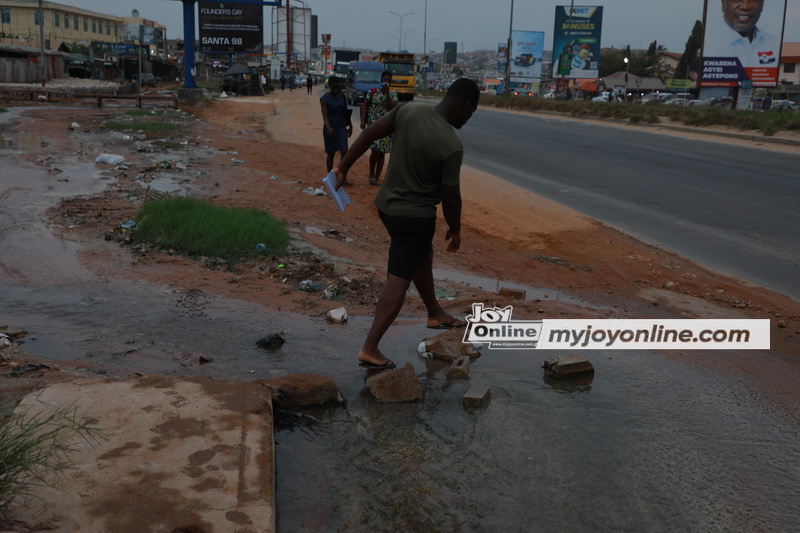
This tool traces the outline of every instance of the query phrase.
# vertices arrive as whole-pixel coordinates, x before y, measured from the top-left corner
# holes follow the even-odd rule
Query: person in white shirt
[[[757,26],[763,9],[764,0],[721,0],[723,17],[711,26],[706,33],[708,42],[704,43],[703,57],[737,57],[744,68],[763,67],[777,67],[780,49],[780,40]]]

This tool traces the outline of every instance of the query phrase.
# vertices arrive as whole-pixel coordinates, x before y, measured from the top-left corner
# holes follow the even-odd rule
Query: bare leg
[[[378,158],[379,152],[373,149],[370,154],[369,163],[369,183],[373,185],[377,183],[378,178],[376,174],[376,168],[378,164]]]
[[[333,168],[334,158],[335,153],[330,153],[326,154],[326,164],[328,174]]]
[[[398,315],[402,307],[406,293],[410,285],[410,281],[387,273],[387,280],[378,300],[372,325],[366,339],[358,356],[358,361],[380,364],[386,363],[388,359],[380,352],[378,345],[384,335]]]
[[[378,151],[373,152],[377,154],[377,159],[375,167],[374,178],[376,182],[379,182],[382,171],[385,159],[385,153]]]
[[[452,321],[454,318],[443,309],[436,298],[434,282],[432,273],[433,251],[430,251],[417,270],[414,275],[413,282],[426,308],[428,315],[427,326],[435,326]]]

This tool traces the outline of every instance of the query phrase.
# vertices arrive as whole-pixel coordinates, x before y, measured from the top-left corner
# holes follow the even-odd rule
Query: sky
[[[333,47],[360,48],[376,50],[395,50],[401,47],[412,52],[434,51],[441,52],[445,41],[456,41],[459,52],[483,49],[494,49],[508,38],[512,0],[308,0],[304,2],[289,0],[292,7],[307,7],[318,17],[320,33],[331,33]],[[619,48],[629,45],[634,49],[646,49],[654,39],[672,52],[682,53],[695,21],[703,19],[703,0],[672,0],[665,2],[654,0],[604,0],[596,2],[575,2],[575,6],[604,6],[601,46]],[[168,39],[183,38],[183,3],[177,0],[60,0],[59,3],[118,16],[130,16],[132,8],[138,9],[141,16],[167,26]],[[514,0],[513,30],[545,31],[545,49],[552,49],[552,43],[555,6],[570,4],[562,1],[546,2],[539,0]],[[800,42],[800,0],[788,0],[783,42]],[[272,41],[272,7],[264,6],[265,44]],[[765,0],[765,12],[774,2],[777,6],[782,0]]]

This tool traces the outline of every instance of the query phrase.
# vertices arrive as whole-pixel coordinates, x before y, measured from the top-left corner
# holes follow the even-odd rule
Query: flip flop
[[[386,362],[382,364],[378,364],[361,361],[359,361],[358,365],[365,368],[370,369],[392,369],[396,368],[396,364],[390,361],[386,361]]]
[[[428,329],[447,330],[457,328],[455,329],[466,327],[468,323],[462,320],[455,318],[450,321],[434,326],[427,326]]]

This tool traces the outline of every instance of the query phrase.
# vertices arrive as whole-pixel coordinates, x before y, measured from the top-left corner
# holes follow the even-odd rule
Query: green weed
[[[218,207],[198,199],[179,197],[151,201],[145,204],[136,216],[137,225],[133,237],[136,242],[150,244],[160,248],[173,250],[183,255],[214,257],[230,262],[235,262],[261,255],[279,255],[285,253],[290,240],[289,233],[283,224],[264,211],[250,209]],[[265,251],[256,250],[257,244],[265,244]]]

